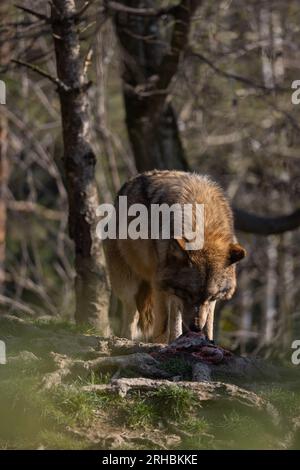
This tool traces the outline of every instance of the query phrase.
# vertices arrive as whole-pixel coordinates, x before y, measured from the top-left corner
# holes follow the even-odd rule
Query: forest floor
[[[207,449],[300,449],[300,379],[298,370],[288,368],[284,376],[259,380],[226,381],[193,381],[191,365],[184,360],[170,357],[160,368],[151,355],[154,346],[137,344],[119,339],[108,339],[102,338],[85,329],[80,329],[67,322],[48,320],[31,321],[3,314],[0,318],[0,339],[5,341],[7,350],[7,365],[0,365],[0,449]]]

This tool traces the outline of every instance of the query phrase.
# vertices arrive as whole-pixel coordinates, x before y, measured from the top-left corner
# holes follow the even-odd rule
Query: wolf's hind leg
[[[134,299],[131,301],[122,302],[123,311],[122,312],[122,321],[121,336],[125,338],[131,339],[135,339],[137,335],[137,327],[139,314],[138,314],[136,306]]]

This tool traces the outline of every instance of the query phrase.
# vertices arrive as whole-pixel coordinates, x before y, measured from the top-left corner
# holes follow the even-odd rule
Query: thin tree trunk
[[[103,262],[103,257],[99,242],[95,237],[96,209],[98,205],[98,197],[95,180],[95,155],[89,143],[89,125],[87,87],[87,81],[80,55],[80,46],[76,23],[75,0],[53,0],[51,13],[58,77],[64,85],[58,87],[62,118],[64,153],[64,167],[69,206],[69,232],[75,246],[75,268],[76,274],[75,285],[76,305],[75,318],[78,323],[87,323],[93,325],[104,334],[108,333],[108,300],[109,295]]]
[[[97,121],[96,138],[100,138],[103,148],[105,156],[102,158],[106,159],[109,172],[109,177],[111,180],[113,193],[116,193],[119,189],[121,184],[120,181],[120,177],[117,162],[117,158],[115,150],[113,146],[112,140],[108,130],[108,124],[106,106],[106,93],[108,68],[105,62],[105,55],[109,49],[108,45],[109,35],[101,29],[97,34],[95,43],[96,59],[95,69],[97,86],[95,90],[95,97],[96,103],[95,110],[97,117]]]
[[[253,300],[251,290],[251,279],[248,272],[243,269],[240,274],[239,280],[240,300],[241,315],[240,318],[240,336],[239,340],[241,352],[241,354],[245,354],[247,352],[247,348],[249,341],[251,337],[252,317],[252,302]]]
[[[5,269],[6,247],[7,212],[7,188],[9,176],[9,164],[7,155],[8,147],[8,124],[6,114],[1,111],[0,118],[0,293],[3,293],[5,281]],[[1,65],[3,66],[7,65],[10,59],[10,42],[8,37],[7,42],[1,40],[0,51],[0,55]],[[0,17],[4,18],[7,16],[9,5],[6,1],[0,4]]]
[[[0,116],[0,293],[4,292],[5,274],[6,243],[7,207],[7,186],[9,174],[9,169],[7,155],[7,120],[5,114],[2,113]]]
[[[267,346],[271,344],[274,339],[275,334],[276,320],[277,311],[276,300],[278,285],[277,267],[278,257],[278,239],[274,237],[270,237],[268,240],[267,252],[268,262],[266,273],[267,278],[266,281],[265,310],[264,329],[263,344]]]
[[[262,67],[262,73],[264,85],[269,88],[274,88],[274,82],[273,67],[271,51],[272,51],[272,27],[271,6],[269,5],[261,7],[259,20],[260,38],[263,44],[261,49]]]
[[[282,24],[281,12],[274,10],[272,13],[272,33],[273,33],[272,37],[273,41],[273,71],[274,79],[277,86],[283,83],[285,71],[284,56],[284,32]]]
[[[290,349],[293,336],[293,323],[292,319],[294,302],[294,259],[290,252],[292,244],[292,238],[291,233],[287,233],[280,236],[279,253],[279,284],[280,288],[279,303],[279,309],[280,315],[279,324],[280,338],[282,351],[285,353]]]

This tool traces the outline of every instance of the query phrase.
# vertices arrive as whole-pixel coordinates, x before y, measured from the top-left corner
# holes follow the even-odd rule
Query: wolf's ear
[[[246,255],[246,251],[240,244],[236,243],[233,243],[229,245],[229,265],[233,264],[239,261],[245,257]]]

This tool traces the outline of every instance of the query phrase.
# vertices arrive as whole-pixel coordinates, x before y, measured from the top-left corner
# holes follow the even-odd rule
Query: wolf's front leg
[[[203,330],[205,334],[210,341],[213,341],[214,331],[214,313],[216,302],[217,301],[212,301],[208,303],[207,308],[208,311],[207,314],[206,322]]]
[[[153,328],[152,341],[155,343],[168,343],[168,326],[169,308],[169,304],[167,295],[163,292],[154,288],[153,291]]]
[[[168,339],[169,343],[170,343],[179,337],[182,333],[182,321],[181,306],[176,300],[172,299],[170,299],[169,304],[169,337]]]
[[[214,315],[215,301],[210,302],[206,301],[199,306],[183,305],[183,329],[185,333],[189,331],[202,332],[211,340],[213,339],[213,327]]]

